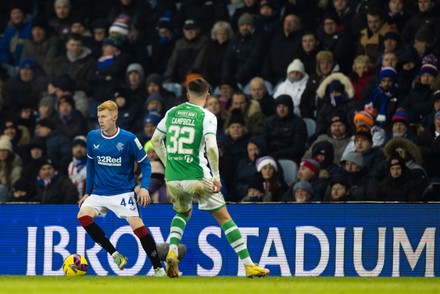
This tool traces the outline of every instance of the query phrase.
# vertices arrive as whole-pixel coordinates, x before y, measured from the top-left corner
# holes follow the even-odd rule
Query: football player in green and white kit
[[[220,191],[222,186],[220,181],[219,166],[219,157],[216,138],[217,122],[216,116],[204,108],[206,100],[209,95],[209,85],[204,79],[198,78],[190,81],[187,88],[187,97],[190,101],[174,107],[167,112],[159,124],[152,138],[153,145],[159,157],[165,165],[165,171],[167,187],[173,201],[173,208],[177,212],[171,223],[169,251],[166,260],[166,270],[168,277],[177,278],[179,273],[178,266],[178,247],[187,223],[191,215],[193,199],[198,200],[200,210],[209,211],[220,225],[225,234],[227,239],[245,266],[246,276],[251,277],[263,277],[269,275],[269,270],[258,266],[251,259],[246,245],[237,226],[228,212],[223,196]],[[211,170],[208,168],[208,160]]]

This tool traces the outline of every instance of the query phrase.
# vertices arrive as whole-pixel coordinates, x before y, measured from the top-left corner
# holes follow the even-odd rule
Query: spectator
[[[23,49],[21,59],[33,58],[36,62],[41,70],[41,74],[46,77],[50,71],[49,64],[57,57],[58,53],[59,44],[59,40],[56,36],[52,34],[47,23],[43,19],[34,21],[32,25],[31,36],[29,39],[24,40]]]
[[[107,21],[104,19],[95,19],[90,25],[90,26],[92,33],[92,39],[89,45],[89,50],[90,48],[92,52],[92,56],[95,60],[99,58],[101,54],[101,49],[103,44],[103,40],[108,36],[107,32],[109,27]]]
[[[239,19],[243,14],[247,13],[253,16],[254,17],[258,15],[259,13],[259,1],[257,0],[243,0],[243,4],[244,6],[237,9],[235,11],[231,18],[230,22],[235,33],[239,30],[239,26],[238,23]]]
[[[263,77],[274,85],[275,85],[282,81],[286,78],[286,69],[297,54],[301,41],[301,22],[299,17],[294,14],[288,14],[284,16],[282,29],[278,29],[274,34],[270,42],[268,52],[267,52],[262,70]]]
[[[151,72],[158,73],[161,77],[165,73],[168,61],[173,53],[177,37],[177,35],[175,32],[173,24],[170,18],[166,17],[163,17],[158,20],[156,27],[156,32],[157,36],[151,40],[151,54],[150,58],[151,68]],[[139,57],[135,60],[143,61],[142,64],[146,63]]]
[[[13,152],[12,145],[8,136],[1,136],[0,139],[0,203],[8,202],[11,198],[11,193],[13,185],[16,181],[20,178],[22,170],[22,162],[20,157]]]
[[[431,111],[431,103],[430,98],[433,93],[434,92],[432,88],[434,80],[438,73],[437,67],[431,64],[424,64],[420,69],[417,77],[413,82],[412,87],[410,91],[407,96],[403,100],[400,106],[404,107],[408,114],[409,121],[413,123],[419,123],[423,120],[424,116],[429,114]]]
[[[120,0],[113,4],[108,17],[108,22],[113,23],[112,26],[115,26],[115,30],[123,28],[122,24],[126,26],[127,31],[126,35],[129,40],[132,41],[136,40],[139,36],[145,37],[146,20],[145,16],[147,11],[147,7],[145,1],[138,1],[134,0],[128,1]],[[124,21],[120,20],[124,18]],[[121,25],[119,28],[118,25]]]
[[[221,81],[221,77],[224,57],[228,46],[233,36],[233,31],[229,23],[225,21],[220,21],[215,23],[211,31],[211,38],[202,49],[195,62],[193,69],[198,70],[203,77],[210,83],[213,88],[217,87]]]
[[[117,86],[113,95],[113,99],[118,107],[118,114],[117,123],[118,127],[127,130],[133,131],[135,128],[135,123],[138,117],[137,113],[139,111],[133,103],[132,101],[132,97],[130,96],[126,86],[124,85]]]
[[[311,158],[315,158],[319,162],[321,166],[320,175],[325,176],[329,178],[333,178],[335,174],[339,171],[339,164],[334,163],[334,154],[335,154],[333,145],[327,141],[322,141],[317,143],[313,146],[312,151]],[[306,160],[307,158],[302,157]]]
[[[330,194],[326,201],[331,202],[342,202],[349,201],[351,200],[350,185],[348,181],[343,177],[340,176],[330,181],[329,185],[330,189]]]
[[[245,122],[245,126],[247,130],[249,135],[257,135],[261,134],[263,126],[265,122],[266,118],[262,112],[259,103],[255,101],[250,99],[242,92],[235,92],[232,97],[230,101],[230,105],[229,110],[232,114],[233,109],[240,109],[243,116]],[[225,124],[228,124],[227,120]]]
[[[30,185],[28,193],[29,195],[33,195],[29,201],[32,202],[38,202],[42,204],[76,204],[79,198],[77,189],[68,177],[58,172],[55,167],[53,162],[50,160],[45,160],[41,165],[37,177],[30,181]]]
[[[416,139],[416,135],[413,131],[413,130],[409,128],[410,122],[408,116],[408,115],[405,110],[401,107],[399,107],[393,116],[392,120],[391,131],[387,133],[387,141],[393,138],[405,138],[415,142]]]
[[[58,103],[58,107],[57,114],[54,121],[57,128],[71,139],[79,135],[86,135],[88,131],[87,121],[84,117],[79,111],[75,109],[75,103],[71,95],[66,95],[59,98]]]
[[[403,39],[407,44],[411,44],[414,39],[417,30],[425,24],[430,24],[435,27],[439,27],[439,18],[437,9],[436,4],[434,0],[425,0],[419,1],[417,3],[418,12],[412,14],[409,20],[404,27],[402,31],[402,35]]]
[[[407,167],[406,166],[401,159],[397,157],[392,157],[388,162],[388,171],[387,175],[382,182],[378,183],[377,192],[375,196],[375,200],[380,201],[390,201],[409,202],[420,201],[422,196],[421,190],[422,192],[427,187],[423,187],[418,186],[416,181],[413,181]]]
[[[318,30],[318,37],[321,46],[323,50],[327,50],[332,52],[335,60],[340,66],[341,70],[344,74],[350,74],[351,63],[353,56],[353,42],[352,38],[350,34],[339,22],[339,17],[336,12],[330,11],[324,14],[322,25]]]
[[[257,173],[256,177],[253,181],[257,179],[262,182],[265,192],[268,192],[270,196],[270,202],[278,202],[282,200],[283,194],[287,191],[288,187],[280,175],[278,171],[278,167],[275,159],[269,156],[264,156],[257,159],[256,164]]]
[[[309,78],[308,74],[305,71],[303,63],[298,59],[296,59],[291,62],[287,68],[287,77],[285,81],[277,85],[274,95],[275,99],[281,95],[288,95],[292,98],[294,107],[293,111],[297,116],[301,116],[300,107],[301,96],[305,90],[307,82]]]
[[[29,194],[29,181],[25,178],[23,177],[19,179],[14,183],[12,190],[10,202],[29,202],[30,198],[34,195]]]
[[[142,132],[136,135],[142,145],[145,145],[151,138],[158,124],[162,118],[162,117],[157,111],[153,110],[146,115],[144,119],[143,128]]]
[[[373,63],[377,60],[379,52],[380,41],[383,36],[392,29],[386,21],[382,12],[373,8],[372,8],[367,11],[366,15],[367,23],[368,27],[360,31],[360,37],[357,46],[357,55],[361,54],[369,56],[371,62]]]
[[[306,31],[302,33],[301,40],[301,46],[298,51],[295,58],[300,59],[304,65],[305,71],[309,76],[314,74],[316,70],[316,57],[318,53],[321,50],[320,43],[316,34],[312,31]]]
[[[41,162],[47,158],[46,149],[46,144],[44,139],[36,137],[31,140],[28,146],[28,153],[23,158],[24,163],[22,173],[22,179],[31,179],[37,176]]]
[[[435,113],[434,119],[432,125],[428,126],[420,137],[418,143],[418,145],[420,148],[424,159],[426,170],[432,182],[436,181],[437,183],[440,179],[440,169],[438,168],[440,165],[440,110]]]
[[[317,91],[318,100],[317,104],[316,135],[325,133],[331,121],[331,116],[334,111],[340,111],[345,113],[345,120],[352,116],[357,104],[357,102],[353,99],[354,95],[354,89],[348,77],[340,73],[333,73],[326,78],[320,85]]]
[[[124,87],[127,91],[127,95],[130,99],[130,104],[134,106],[137,114],[139,114],[145,99],[146,94],[145,87],[146,89],[145,82],[145,76],[144,71],[141,65],[137,63],[131,63],[127,68],[125,74],[125,82]]]
[[[41,99],[38,106],[37,113],[37,118],[38,120],[42,119],[47,118],[51,120],[54,120],[56,115],[55,108],[57,98],[53,96],[46,93]]]
[[[82,35],[76,34],[69,34],[65,44],[66,52],[63,54],[52,60],[48,74],[50,79],[66,74],[78,83],[80,89],[85,90],[87,89],[86,79],[87,75],[93,68],[94,62],[91,50],[83,45]]]
[[[240,90],[239,85],[238,87],[237,83],[233,77],[227,77],[223,78],[219,85],[219,101],[222,108],[226,110],[228,107],[230,103],[233,93]]]
[[[257,76],[260,72],[265,51],[265,43],[264,36],[255,30],[254,21],[254,17],[248,13],[244,13],[238,20],[239,29],[237,34],[232,39],[225,54],[222,77],[234,77],[235,80],[243,85],[246,85],[252,77]]]
[[[54,122],[47,119],[37,121],[35,132],[36,130],[36,136],[41,138],[45,141],[47,154],[48,158],[55,164],[60,167],[58,171],[64,174],[67,174],[67,169],[69,164],[71,160],[71,150],[72,140],[66,135],[58,129],[57,130]]]
[[[368,128],[372,134],[373,147],[380,147],[384,145],[386,138],[386,134],[384,129],[376,125],[375,124],[375,119],[376,113],[375,109],[370,106],[372,105],[366,105],[363,111],[355,112],[353,123],[354,122],[355,129],[362,127]],[[355,139],[354,135],[351,140],[344,150],[343,156],[347,153],[355,150],[355,145],[354,143]]]
[[[234,166],[236,166],[240,159],[246,156],[246,146],[248,138],[248,129],[247,131],[245,120],[243,115],[241,109],[235,109],[231,111],[231,115],[229,120],[227,124],[227,128],[225,130],[225,135],[220,139],[223,143],[224,148],[232,155],[233,159]]]
[[[79,89],[77,82],[73,79],[67,74],[62,74],[64,75],[54,77],[50,82],[47,88],[47,94],[50,95],[57,101],[64,96],[72,96],[75,104],[75,108],[86,118],[90,116],[89,99],[84,91],[84,90]]]
[[[129,63],[129,57],[122,49],[122,44],[120,40],[112,37],[109,37],[103,40],[102,54],[95,65],[92,66],[92,70],[88,77],[88,81],[93,87],[92,95],[94,100],[101,102],[111,96],[114,92],[116,85],[125,82],[125,71]]]
[[[259,181],[256,180],[257,184],[252,180],[257,172],[255,163],[258,157],[262,157],[265,153],[263,143],[259,137],[253,136],[248,141],[246,145],[246,155],[238,161],[236,170],[233,178],[232,185],[232,189],[231,193],[234,197],[230,197],[230,200],[235,201],[246,201],[245,199],[241,200],[243,197],[248,198],[256,195],[249,193],[249,189],[254,187],[250,187],[251,183],[254,183],[254,185],[263,184]],[[257,194],[263,197],[264,189],[260,189],[261,194]]]
[[[351,31],[352,24],[353,18],[355,14],[356,13],[352,3],[348,0],[335,0],[337,1],[333,1],[333,6],[335,11],[338,16],[338,23],[342,26],[352,35],[353,35]]]
[[[200,24],[201,33],[205,36],[209,36],[210,30],[217,21],[229,21],[229,16],[226,1],[212,1],[200,0],[198,1],[182,1],[182,4],[178,10],[176,14],[176,23],[178,28],[182,28],[184,26],[184,22],[189,19],[192,19]]]
[[[407,1],[401,0],[388,0],[388,4],[385,9],[386,15],[386,20],[393,28],[399,32],[403,32],[402,31],[404,27],[408,22],[408,21],[411,16],[411,14],[407,11],[405,3]]]
[[[71,16],[71,4],[69,0],[54,0],[54,13],[55,13],[54,17],[49,20],[49,24],[53,30],[57,33],[60,39],[65,39],[70,32]]]
[[[187,74],[195,67],[194,64],[208,40],[207,36],[201,35],[200,26],[192,19],[187,19],[183,27],[183,38],[178,40],[176,43],[172,54],[168,61],[166,71],[164,75],[167,81],[175,82],[183,85]]]
[[[355,152],[361,153],[363,158],[363,164],[370,173],[374,174],[380,165],[385,159],[383,152],[380,149],[380,147],[373,147],[372,137],[371,132],[367,127],[362,126],[356,129],[354,142],[355,144]]]
[[[303,158],[304,159],[312,158],[313,149],[314,149],[316,145],[322,142],[329,142],[333,147],[333,162],[338,165],[343,153],[350,141],[351,130],[345,115],[342,111],[335,111],[331,117],[331,123],[329,124],[327,132],[318,136],[313,142],[309,148],[304,155]]]
[[[265,190],[264,187],[263,183],[260,178],[254,176],[247,186],[247,193],[243,199],[242,198],[241,202],[270,202],[271,200],[271,194],[270,192]]]
[[[426,187],[428,184],[428,175],[423,166],[423,159],[421,151],[418,146],[414,143],[406,139],[402,138],[396,138],[391,140],[384,146],[383,151],[387,159],[390,160],[394,156],[398,156],[403,162],[409,170],[412,180],[419,183],[421,187],[427,188]],[[382,163],[382,167],[380,171],[377,175],[377,179],[382,179],[386,176],[387,170],[387,165]]]
[[[146,81],[147,97],[153,94],[160,94],[161,96],[164,100],[165,105],[163,106],[165,107],[164,111],[168,110],[172,107],[178,104],[178,100],[182,97],[176,97],[176,96],[173,92],[166,90],[163,86],[163,81],[159,74],[151,74],[147,76]]]
[[[281,28],[280,13],[280,8],[274,0],[260,0],[260,6],[259,13],[256,17],[256,29],[262,32],[267,36],[268,40],[271,40],[273,35],[277,31]]]
[[[378,84],[376,88],[370,98],[368,99],[367,104],[371,104],[373,108],[378,110],[378,114],[376,119],[380,126],[387,128],[390,126],[390,119],[396,110],[397,106],[400,102],[397,81],[397,73],[395,69],[391,67],[386,67],[381,69],[378,80]]]
[[[297,177],[298,181],[304,181],[310,183],[313,189],[313,192],[311,201],[320,201],[323,199],[326,187],[328,183],[328,174],[326,173],[320,174],[321,166],[318,160],[313,158],[307,159],[302,160],[298,170]],[[293,186],[294,188],[296,183],[291,186],[289,190],[288,195],[292,195],[293,191]]]
[[[380,43],[379,52],[377,60],[375,62],[375,66],[380,69],[381,64],[384,54],[391,52],[395,53],[400,60],[404,59],[405,51],[407,49],[401,38],[401,37],[398,32],[392,31],[388,31],[383,37]],[[402,0],[398,0],[396,1],[400,1]]]
[[[260,77],[255,77],[249,82],[250,96],[251,99],[258,102],[260,106],[261,110],[267,118],[275,113],[274,98],[269,94],[264,80]]]
[[[224,134],[225,127],[226,121],[228,121],[230,116],[230,112],[226,111],[225,109],[221,107],[220,102],[218,97],[211,95],[207,98],[206,104],[206,108],[216,116],[217,120],[217,137],[218,137]]]
[[[72,148],[72,154],[73,158],[68,167],[68,176],[72,183],[74,184],[78,191],[78,201],[85,194],[87,165],[86,142],[86,137],[82,136],[78,136],[73,139]]]
[[[4,118],[0,130],[0,136],[4,136],[8,137],[12,145],[13,152],[17,153],[20,157],[24,157],[23,156],[31,138],[30,130],[24,125],[18,124],[16,120],[9,118]]]
[[[264,140],[269,155],[277,160],[280,159],[289,159],[298,162],[303,155],[305,150],[305,145],[307,138],[307,130],[304,121],[299,117],[293,113],[293,105],[292,98],[287,95],[282,95],[275,99],[276,114],[268,118],[265,123],[263,129],[262,137]]]
[[[25,11],[20,5],[12,4],[9,11],[10,20],[3,33],[0,43],[0,61],[3,67],[7,70],[10,77],[15,77],[18,73],[16,68],[19,64],[23,48],[23,42],[31,36],[32,24],[30,17],[25,15]]]
[[[353,60],[352,72],[350,76],[350,79],[353,85],[355,92],[354,96],[354,100],[359,101],[361,100],[362,94],[369,80],[373,77],[374,73],[374,69],[372,64],[368,56],[364,55],[359,55]]]
[[[342,169],[339,174],[336,175],[335,178],[341,177],[347,180],[348,184],[350,187],[350,201],[373,201],[377,186],[377,182],[374,177],[370,176],[370,172],[366,166],[364,166],[365,160],[360,152],[348,152],[341,160],[341,165]],[[326,196],[330,194],[329,189],[326,193]]]
[[[25,109],[29,109],[33,111],[37,110],[38,103],[47,86],[47,79],[37,74],[37,66],[34,59],[29,58],[21,61],[18,66],[19,70],[17,76],[9,79],[5,82],[3,92],[4,103],[8,113],[21,116],[21,111]]]
[[[329,51],[319,51],[316,56],[316,68],[315,72],[310,75],[308,82],[301,98],[300,108],[301,110],[301,116],[304,118],[309,118],[316,119],[317,113],[316,105],[317,101],[317,94],[316,92],[322,81],[329,75],[333,72],[339,71],[339,66],[334,62],[333,58],[333,54]]]
[[[432,104],[431,113],[427,115],[426,115],[422,122],[422,126],[426,129],[432,128],[433,124],[434,124],[435,116],[440,109],[440,90],[437,90],[432,94],[431,99]]]
[[[292,193],[287,192],[283,197],[283,201],[290,202],[302,203],[306,203],[311,202],[314,197],[313,187],[312,186],[309,182],[305,181],[297,181],[293,186]]]

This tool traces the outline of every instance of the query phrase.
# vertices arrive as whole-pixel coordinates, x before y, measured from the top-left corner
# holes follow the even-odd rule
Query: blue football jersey
[[[134,161],[140,163],[147,159],[147,155],[139,141],[135,135],[118,127],[116,134],[110,137],[104,136],[100,129],[89,132],[87,138],[87,152],[88,160],[92,160],[95,171],[93,176],[89,174],[87,178],[92,180],[86,182],[86,194],[93,194],[109,196],[133,191],[136,184],[136,179],[134,173]]]

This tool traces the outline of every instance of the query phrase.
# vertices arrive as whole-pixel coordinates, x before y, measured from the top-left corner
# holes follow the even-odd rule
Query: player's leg
[[[178,248],[188,221],[190,220],[192,209],[192,195],[185,191],[193,191],[198,181],[173,181],[171,182],[167,182],[168,191],[173,200],[173,208],[176,212],[176,214],[171,221],[170,230],[170,244],[168,253],[166,259],[166,269],[167,275],[171,278],[177,278],[179,274],[178,265]]]
[[[97,209],[87,206],[87,202],[84,202],[80,209],[77,217],[79,222],[93,240],[108,252],[113,258],[119,269],[123,269],[127,262],[127,258],[119,253],[111,243],[100,226],[99,226],[94,222],[94,218],[98,215]]]
[[[243,239],[240,231],[227,210],[226,206],[222,206],[220,209],[210,212],[219,224],[224,232],[229,243],[234,250],[237,254],[245,266],[246,276],[251,277],[263,277],[269,275],[269,270],[261,267],[254,263],[251,258],[246,244]]]
[[[155,276],[164,276],[165,272],[160,261],[155,242],[152,236],[148,231],[140,217],[132,216],[127,218],[127,220],[131,227],[134,233],[139,239],[144,250],[152,263],[155,270]]]

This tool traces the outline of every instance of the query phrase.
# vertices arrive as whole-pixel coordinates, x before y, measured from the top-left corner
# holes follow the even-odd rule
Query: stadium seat
[[[163,83],[163,88],[174,93],[176,96],[177,97],[182,97],[184,93],[184,90],[182,86],[178,83]]]
[[[293,160],[285,159],[279,159],[278,162],[282,168],[283,169],[284,177],[285,182],[289,185],[296,181],[297,173],[298,169],[298,165]]]
[[[303,118],[304,122],[306,123],[308,138],[315,134],[316,128],[316,121],[310,118]]]

